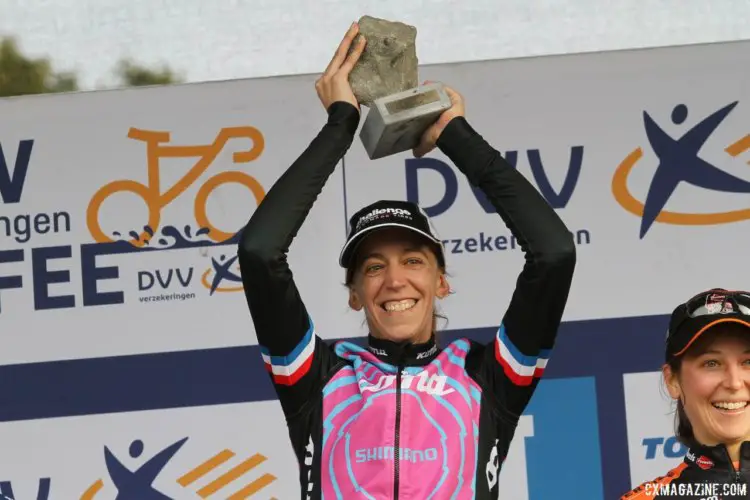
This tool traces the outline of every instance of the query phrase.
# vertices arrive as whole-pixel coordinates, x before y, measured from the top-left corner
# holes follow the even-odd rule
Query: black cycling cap
[[[699,336],[717,324],[726,323],[737,323],[750,328],[750,292],[738,291],[731,291],[719,288],[715,288],[700,293],[675,308],[671,316],[666,341],[666,361],[683,354]]]
[[[380,200],[361,209],[350,218],[349,234],[346,242],[341,251],[339,261],[341,267],[349,269],[356,250],[366,236],[378,229],[390,227],[399,227],[416,232],[434,244],[438,250],[438,259],[442,266],[445,262],[444,250],[442,241],[437,234],[427,214],[417,205],[410,202],[390,200]]]

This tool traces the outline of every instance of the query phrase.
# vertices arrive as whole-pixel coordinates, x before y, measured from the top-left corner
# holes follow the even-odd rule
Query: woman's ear
[[[680,399],[681,395],[681,389],[677,375],[671,368],[667,363],[662,368],[662,372],[665,382],[668,391],[672,399],[676,400]]]
[[[358,311],[362,310],[363,305],[354,287],[349,287],[349,305],[353,310]]]
[[[442,299],[450,294],[450,285],[444,272],[440,274],[438,278],[438,282],[436,294],[438,298]]]

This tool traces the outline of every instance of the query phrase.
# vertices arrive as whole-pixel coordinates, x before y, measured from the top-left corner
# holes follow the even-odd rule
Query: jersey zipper
[[[729,463],[729,467],[732,473],[731,477],[733,478],[733,483],[740,483],[742,478],[740,470],[735,469],[734,464],[727,448],[724,447],[725,454],[727,459]]]
[[[395,432],[394,455],[394,500],[398,500],[399,494],[399,484],[400,480],[399,476],[400,472],[400,431],[401,409],[401,384],[402,360],[400,358],[397,366],[396,385],[396,417]]]

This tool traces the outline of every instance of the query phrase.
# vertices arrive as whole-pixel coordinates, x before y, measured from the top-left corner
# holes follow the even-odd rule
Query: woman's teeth
[[[406,299],[408,300],[396,301],[390,301],[383,304],[384,309],[389,312],[398,312],[407,310],[412,308],[416,304],[416,300],[412,299]]]
[[[713,403],[713,406],[719,409],[730,410],[736,410],[741,409],[747,406],[748,402],[717,402]]]

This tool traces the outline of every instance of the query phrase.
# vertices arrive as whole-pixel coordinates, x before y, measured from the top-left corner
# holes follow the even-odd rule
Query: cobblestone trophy
[[[416,28],[400,22],[393,22],[364,15],[359,21],[359,36],[364,36],[368,43],[349,77],[350,85],[360,105],[368,107],[369,111],[360,132],[360,138],[370,159],[378,159],[412,149],[417,146],[423,134],[452,103],[440,83],[418,85],[418,61],[416,53]]]

